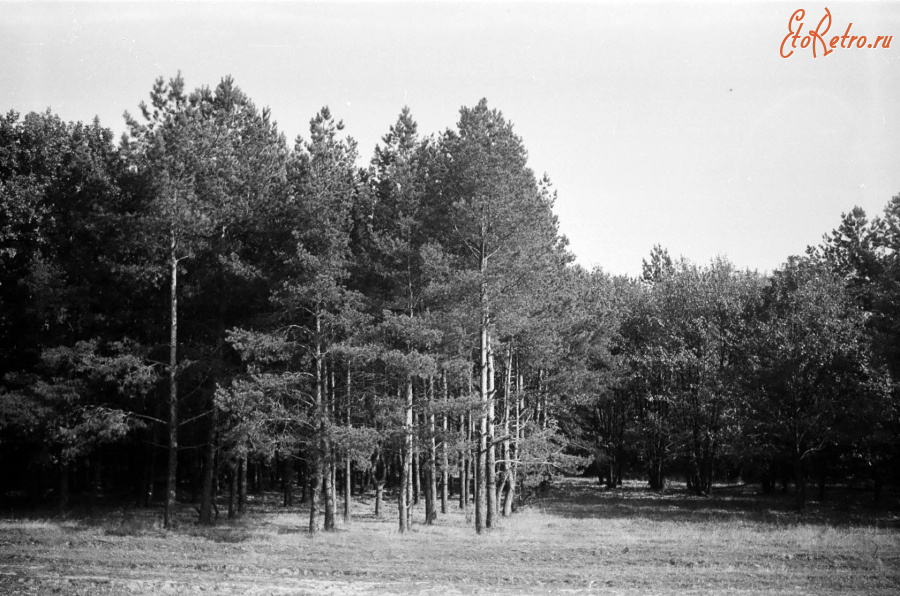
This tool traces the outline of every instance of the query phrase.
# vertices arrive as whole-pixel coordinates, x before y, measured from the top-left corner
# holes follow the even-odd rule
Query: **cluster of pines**
[[[67,123],[50,112],[0,116],[0,470],[0,499],[15,507],[92,504],[100,498],[159,508],[168,528],[181,510],[213,524],[224,499],[231,517],[245,511],[248,492],[280,490],[286,507],[297,497],[309,508],[309,530],[333,530],[338,516],[351,521],[354,496],[370,490],[377,515],[396,515],[401,532],[410,528],[412,504],[424,499],[426,524],[437,523],[449,506],[472,508],[475,531],[490,528],[555,474],[591,473],[612,489],[626,477],[644,479],[657,491],[676,477],[694,494],[709,494],[717,480],[760,482],[765,491],[790,486],[802,508],[809,484],[859,483],[881,494],[897,467],[900,426],[900,195],[873,221],[856,208],[822,242],[770,274],[738,270],[723,258],[699,266],[654,246],[638,279],[577,266],[552,211],[556,192],[528,168],[525,147],[501,112],[482,102],[460,110],[456,128],[424,137],[405,107],[364,166],[354,141],[325,107],[310,120],[309,133],[289,146],[267,109],[260,110],[229,78],[189,93],[181,76],[157,81],[119,142],[99,123]]]

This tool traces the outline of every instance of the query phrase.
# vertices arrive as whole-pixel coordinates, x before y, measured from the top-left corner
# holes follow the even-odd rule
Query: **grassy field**
[[[373,518],[371,500],[365,496],[355,503],[356,518],[332,534],[307,535],[305,510],[279,508],[276,494],[254,499],[245,518],[204,529],[193,524],[193,510],[185,505],[177,527],[167,533],[160,528],[160,512],[135,509],[106,510],[102,517],[57,519],[36,517],[0,519],[0,594],[206,594],[246,595],[465,594],[900,594],[900,519],[896,508],[873,511],[847,500],[813,505],[802,517],[789,512],[789,499],[757,497],[751,487],[722,488],[714,498],[693,498],[676,489],[658,496],[635,484],[609,492],[584,479],[564,482],[485,535],[477,537],[465,514],[454,507],[433,526],[415,524],[407,535],[397,533],[393,505],[384,520]]]

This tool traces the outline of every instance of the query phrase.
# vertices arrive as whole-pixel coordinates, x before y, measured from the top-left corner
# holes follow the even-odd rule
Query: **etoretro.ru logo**
[[[782,58],[789,58],[794,54],[794,50],[800,48],[804,49],[811,48],[814,58],[819,56],[817,51],[821,51],[823,56],[827,56],[839,47],[844,49],[855,48],[878,49],[879,45],[883,49],[889,49],[893,36],[878,35],[874,42],[870,42],[866,36],[851,35],[852,22],[848,24],[844,34],[839,36],[826,37],[832,25],[832,14],[826,6],[825,14],[819,22],[815,29],[808,29],[806,34],[802,36],[804,26],[805,10],[799,9],[792,14],[788,24],[788,32],[781,43],[780,54]]]

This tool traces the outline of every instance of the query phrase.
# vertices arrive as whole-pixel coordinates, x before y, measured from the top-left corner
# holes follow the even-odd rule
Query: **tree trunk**
[[[156,465],[157,455],[156,446],[159,442],[159,426],[154,423],[151,438],[151,442],[147,447],[145,456],[148,463],[145,463],[145,475],[141,498],[141,502],[144,507],[151,507],[153,502],[154,494],[154,485],[156,470]]]
[[[325,483],[324,487],[325,505],[325,511],[324,530],[330,532],[336,530],[335,519],[335,463],[331,455],[327,456],[327,464],[325,472]]]
[[[322,458],[325,428],[322,388],[323,380],[323,357],[320,338],[321,330],[321,317],[317,312],[316,320],[315,373],[315,414],[320,420],[318,426],[319,435],[316,446],[310,450],[309,456],[310,468],[310,511],[309,530],[311,534],[318,532],[318,514],[319,490],[323,483],[322,478],[326,471],[322,469],[324,463]]]
[[[300,490],[300,496],[299,501],[302,505],[308,502],[309,494],[310,472],[308,458],[302,450],[298,453],[297,480],[297,486]]]
[[[465,509],[468,502],[468,483],[469,479],[468,466],[468,442],[470,438],[468,435],[468,424],[466,414],[460,414],[459,421],[459,429],[461,437],[462,448],[458,451],[458,460],[459,480],[460,484],[459,491],[459,509]]]
[[[404,443],[401,453],[401,475],[398,501],[400,522],[399,527],[401,534],[409,529],[410,520],[411,464],[413,449],[413,383],[412,378],[408,376],[406,384],[405,423],[405,434]]]
[[[446,371],[442,371],[442,390],[444,402],[444,411],[442,417],[442,426],[441,455],[442,459],[441,474],[441,513],[446,514],[448,509],[447,504],[449,496],[449,460],[447,444],[447,440],[449,428],[448,421],[447,408],[449,404],[449,389],[447,379]]]
[[[177,480],[178,421],[177,374],[177,275],[176,238],[173,230],[170,245],[170,272],[171,276],[170,313],[171,325],[170,329],[169,380],[168,461],[166,503],[164,513],[164,528],[171,529],[176,502]]]
[[[319,462],[311,462],[310,467],[310,474],[309,479],[310,489],[309,500],[310,506],[309,529],[309,534],[316,534],[319,530],[318,520],[319,506],[319,489],[322,484],[322,480],[323,472]]]
[[[475,457],[475,523],[476,533],[481,534],[485,526],[487,502],[485,491],[487,460],[486,462],[488,424],[487,417],[489,394],[488,339],[488,332],[486,315],[484,315],[482,321],[480,355],[480,394],[481,408],[477,432],[477,443]]]
[[[204,458],[199,523],[203,525],[211,525],[213,520],[212,518],[213,502],[213,487],[215,472],[216,444],[216,409],[211,397],[209,403],[210,408],[208,416],[209,420],[207,431],[207,440]]]
[[[429,375],[427,391],[428,389],[429,410],[427,415],[428,423],[428,431],[425,478],[426,478],[426,524],[433,524],[437,517],[437,480],[436,463],[437,455],[435,434],[436,432],[436,423],[434,411],[434,386],[433,377]]]
[[[502,461],[503,478],[498,491],[498,500],[503,496],[502,516],[507,517],[512,513],[511,495],[513,492],[511,488],[512,471],[510,437],[510,407],[512,376],[512,360],[511,347],[507,346],[506,355],[504,381],[503,422]]]
[[[285,457],[281,463],[282,475],[283,507],[289,507],[293,506],[293,489],[294,485],[293,481],[294,475],[294,463],[290,457]]]
[[[487,438],[485,442],[487,449],[485,456],[485,485],[486,511],[485,528],[491,528],[495,526],[498,509],[496,487],[496,457],[495,434],[495,377],[494,354],[491,339],[488,335],[488,364],[487,391],[487,413],[486,417],[487,427]]]
[[[344,460],[344,485],[343,522],[348,525],[352,519],[351,504],[353,479],[351,458],[348,453]],[[351,380],[351,371],[349,365],[347,369],[346,384],[345,388],[346,392],[346,406],[345,415],[347,428],[352,428],[352,422],[350,416],[350,408],[351,402],[350,398]]]
[[[804,511],[806,500],[806,485],[803,467],[803,460],[800,447],[795,448],[794,467],[796,494],[796,507],[797,511]]]
[[[60,514],[64,514],[67,508],[69,496],[69,487],[70,465],[68,460],[61,460],[59,474],[59,498],[58,505]]]
[[[242,455],[239,460],[238,477],[238,514],[239,516],[244,514],[246,507],[248,482],[247,473],[248,462],[247,455]]]
[[[333,411],[335,403],[335,389],[333,363],[325,361],[326,373],[323,381],[325,385],[325,394],[327,402],[323,408],[323,415],[321,441],[322,448],[324,483],[323,487],[324,499],[324,530],[330,532],[336,529],[335,521],[336,505],[336,485],[335,481],[336,467],[333,446],[327,434],[328,429],[333,418]]]
[[[649,484],[651,489],[657,491],[661,491],[665,489],[665,477],[663,471],[663,467],[662,458],[658,455],[652,455],[649,464]]]
[[[511,446],[511,473],[507,498],[510,505],[510,512],[514,512],[516,507],[515,498],[519,479],[518,470],[520,450],[520,444],[522,437],[522,416],[524,411],[523,379],[519,366],[518,355],[516,355],[516,385],[515,408],[515,420],[514,441]]]
[[[417,441],[413,443],[413,449],[411,459],[411,468],[412,472],[411,481],[412,490],[411,497],[411,505],[418,505],[422,487],[421,478],[421,463]],[[413,415],[413,428],[418,428],[419,423],[418,414],[414,410]]]
[[[382,512],[381,510],[383,501],[383,489],[386,481],[387,473],[386,467],[380,447],[378,447],[376,458],[373,467],[373,479],[375,486],[376,497],[375,504],[375,516],[380,519]]]
[[[238,488],[238,463],[235,459],[228,463],[229,469],[228,473],[229,481],[229,491],[228,510],[227,519],[234,519],[237,514]]]

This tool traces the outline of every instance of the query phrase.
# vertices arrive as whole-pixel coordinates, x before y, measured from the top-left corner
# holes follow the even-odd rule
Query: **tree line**
[[[334,530],[338,517],[351,524],[355,492],[374,490],[376,515],[384,515],[389,494],[400,531],[410,529],[412,505],[423,498],[427,525],[453,505],[469,510],[477,533],[495,526],[551,474],[591,469],[611,488],[631,474],[662,490],[671,476],[686,477],[689,491],[709,495],[715,479],[740,476],[772,487],[792,480],[802,507],[809,477],[825,483],[862,479],[880,490],[897,461],[897,316],[900,196],[873,222],[855,208],[823,242],[770,275],[738,270],[722,258],[701,267],[654,247],[638,280],[575,266],[552,209],[556,196],[548,177],[539,178],[528,168],[526,148],[508,120],[484,101],[462,108],[455,128],[424,137],[405,107],[363,167],[356,143],[326,107],[311,118],[308,135],[289,145],[267,109],[259,109],[231,78],[188,92],[180,75],[157,81],[119,142],[99,123],[66,123],[53,113],[7,114],[0,120],[0,451],[4,499],[36,501],[52,497],[64,508],[72,492],[89,500],[111,493],[146,506],[163,501],[165,526],[172,526],[177,501],[195,502],[200,523],[214,523],[223,494],[231,517],[244,512],[248,492],[273,488],[309,504],[309,531]]]

